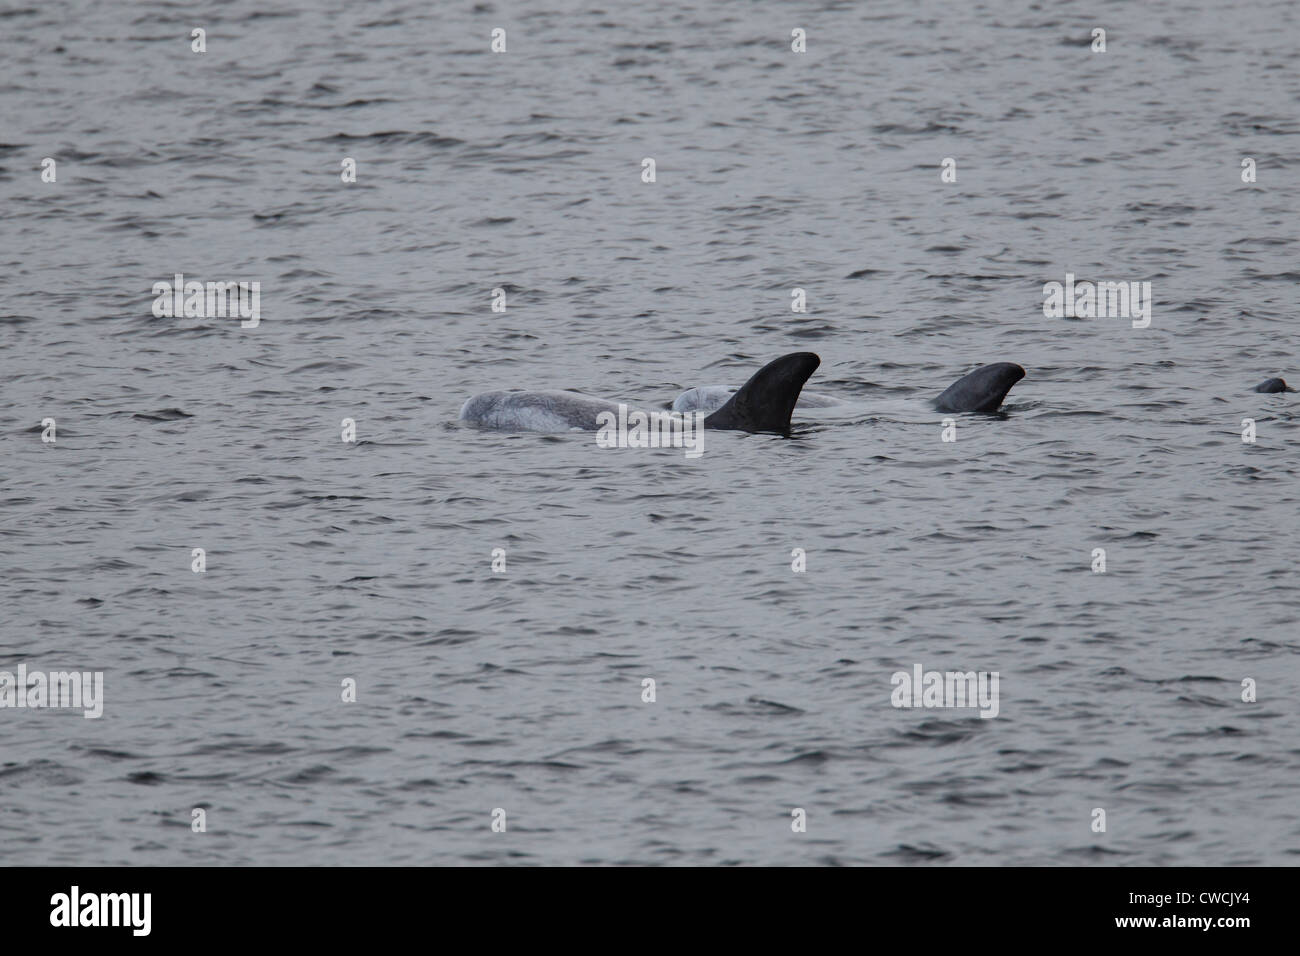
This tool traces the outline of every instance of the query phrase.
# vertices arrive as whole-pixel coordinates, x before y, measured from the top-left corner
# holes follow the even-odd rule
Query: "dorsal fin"
[[[942,411],[991,413],[997,411],[1010,389],[1026,374],[1024,368],[1017,364],[1004,362],[982,366],[962,377],[947,388],[935,401],[936,408]]]
[[[704,424],[708,428],[789,434],[791,415],[803,386],[820,364],[820,357],[810,352],[798,352],[785,355],[769,363],[757,372],[720,408],[706,418]]]

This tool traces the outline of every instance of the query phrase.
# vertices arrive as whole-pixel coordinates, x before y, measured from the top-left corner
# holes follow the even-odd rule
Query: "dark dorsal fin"
[[[820,364],[820,357],[810,352],[798,352],[786,355],[771,362],[758,371],[732,396],[728,402],[705,419],[704,426],[710,428],[789,434],[791,415],[803,385]]]
[[[991,413],[997,411],[1009,391],[1026,373],[1022,366],[1012,363],[996,363],[977,368],[950,385],[936,400],[935,404],[938,410],[956,412],[980,412]]]

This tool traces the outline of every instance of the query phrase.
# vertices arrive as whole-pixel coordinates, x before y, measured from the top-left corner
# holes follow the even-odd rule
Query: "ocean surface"
[[[0,859],[9,864],[1293,865],[1300,863],[1299,394],[1255,394],[1252,386],[1277,374],[1300,386],[1297,8],[1293,3],[663,3],[29,2],[9,0],[0,24],[0,670],[103,672],[103,717],[67,709],[0,708]],[[709,431],[701,458],[673,449],[601,449],[590,434],[502,434],[457,423],[465,398],[496,388],[567,388],[659,409],[693,384],[735,384],[781,353],[809,350],[823,361],[807,387],[854,400],[853,414],[796,413],[793,437]],[[999,712],[892,706],[892,674],[914,669],[999,674]],[[1045,317],[1044,283],[1078,279],[1152,283],[1152,319]],[[260,319],[154,316],[154,283],[187,280],[260,282]],[[1028,370],[998,416],[938,414],[928,402],[967,370],[1001,360]]]

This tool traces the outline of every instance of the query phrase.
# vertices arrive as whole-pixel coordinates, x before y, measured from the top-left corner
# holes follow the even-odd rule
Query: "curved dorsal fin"
[[[789,434],[792,412],[804,384],[820,364],[820,357],[810,352],[798,352],[785,355],[769,363],[757,372],[722,406],[705,419],[704,426],[710,428]]]
[[[964,376],[948,387],[934,402],[939,411],[992,413],[997,411],[1010,389],[1026,374],[1024,368],[1017,364],[1004,362],[982,366]]]

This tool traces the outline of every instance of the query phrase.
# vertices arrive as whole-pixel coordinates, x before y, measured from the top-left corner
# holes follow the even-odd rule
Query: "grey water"
[[[1300,395],[1250,391],[1275,374],[1300,384],[1297,9],[1293,3],[775,3],[235,2],[216,5],[12,0],[0,21],[0,670],[103,672],[103,717],[65,708],[0,708],[0,859],[9,864],[1293,865],[1300,861],[1300,588],[1296,585]],[[792,437],[711,431],[697,460],[676,449],[598,449],[591,434],[507,434],[457,423],[464,399],[495,388],[564,388],[661,409],[691,385],[740,382],[766,361],[795,350],[822,356],[808,388],[852,399],[852,416],[797,413]],[[892,706],[892,675],[914,669],[999,674],[999,713]],[[1152,283],[1152,320],[1045,317],[1044,283],[1081,279]],[[260,319],[154,316],[155,283],[186,280],[260,282]],[[997,416],[937,414],[926,403],[967,370],[1001,360],[1028,370]]]

